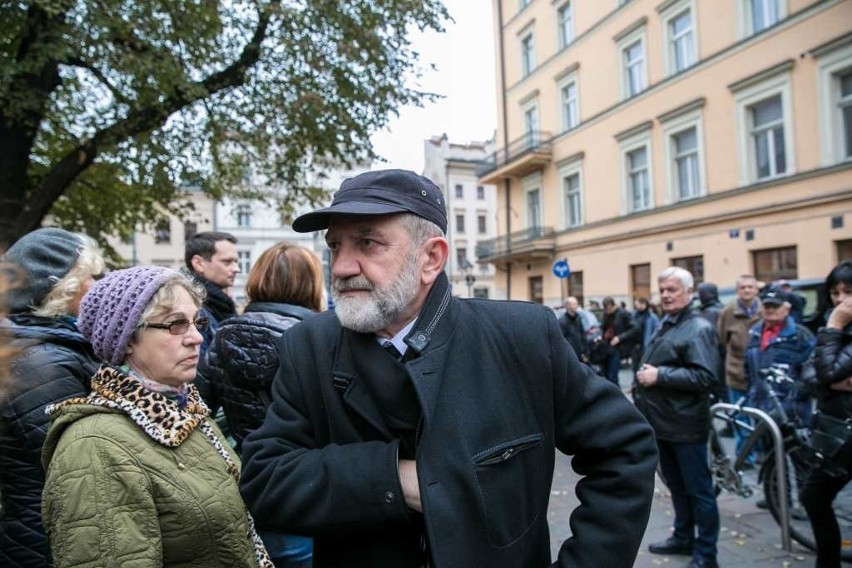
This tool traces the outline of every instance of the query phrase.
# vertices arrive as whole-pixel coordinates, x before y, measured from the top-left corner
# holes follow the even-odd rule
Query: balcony
[[[551,260],[555,253],[555,230],[551,227],[544,227],[536,226],[478,243],[476,250],[477,261],[481,263],[506,264],[510,262],[531,262],[543,260]]]
[[[489,155],[475,171],[481,184],[495,184],[500,180],[507,177],[519,178],[542,169],[552,161],[551,133],[540,131],[531,131],[526,133],[521,137],[511,142],[508,146]]]

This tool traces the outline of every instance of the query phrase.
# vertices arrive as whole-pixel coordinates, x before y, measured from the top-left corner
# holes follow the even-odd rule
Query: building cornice
[[[643,16],[641,17],[613,36],[613,41],[617,43],[623,40],[623,39],[646,25],[648,21],[648,16]]]
[[[795,60],[791,58],[774,65],[768,68],[759,71],[743,79],[733,82],[726,87],[734,93],[753,86],[778,75],[791,71],[795,65]]]
[[[852,32],[850,32],[834,38],[809,50],[807,53],[813,57],[820,57],[835,50],[845,47],[848,45],[852,44]]]
[[[558,73],[553,78],[556,83],[560,81],[569,75],[577,71],[580,66],[580,62],[574,62],[562,70]]]
[[[661,123],[664,123],[705,106],[706,102],[706,97],[700,97],[695,99],[657,116],[657,120]]]
[[[654,121],[648,120],[620,132],[614,135],[615,139],[620,142],[640,134],[651,129]]]

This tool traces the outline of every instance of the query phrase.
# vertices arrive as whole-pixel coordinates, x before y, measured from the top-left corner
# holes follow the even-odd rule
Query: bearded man
[[[632,566],[647,523],[653,493],[656,446],[649,426],[619,390],[581,364],[562,336],[556,318],[548,307],[529,303],[454,298],[444,269],[448,254],[446,209],[440,189],[427,179],[407,170],[370,171],[343,182],[330,207],[299,216],[292,226],[302,232],[327,229],[335,309],[292,327],[279,343],[280,368],[272,387],[272,403],[263,425],[244,440],[241,490],[259,528],[314,537],[314,567],[446,567],[495,566],[524,568],[551,564],[547,511],[556,449],[570,455],[582,479],[576,486],[580,504],[572,515],[573,536],[563,543],[556,561],[559,566]]]

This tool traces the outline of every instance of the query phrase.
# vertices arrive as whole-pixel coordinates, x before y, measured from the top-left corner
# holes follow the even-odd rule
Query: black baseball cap
[[[307,232],[328,229],[330,215],[342,214],[371,216],[404,213],[411,213],[433,222],[446,234],[447,226],[447,218],[444,197],[439,188],[430,180],[411,171],[398,169],[389,169],[366,172],[345,180],[334,194],[332,202],[329,207],[304,214],[295,219],[292,226],[296,232]]]
[[[761,295],[761,302],[764,304],[774,305],[779,306],[789,301],[787,294],[783,291],[779,289],[774,289],[768,291]]]

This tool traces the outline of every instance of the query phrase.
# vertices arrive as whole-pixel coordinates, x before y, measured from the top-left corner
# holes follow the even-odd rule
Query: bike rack
[[[711,406],[711,421],[716,410],[724,410],[733,411],[757,418],[768,426],[773,440],[776,465],[776,475],[779,493],[782,497],[779,501],[779,512],[781,519],[781,527],[782,547],[787,552],[792,552],[792,546],[790,534],[790,513],[788,505],[788,499],[783,497],[787,495],[787,484],[782,435],[776,422],[765,412],[760,409],[728,403],[718,402]]]

